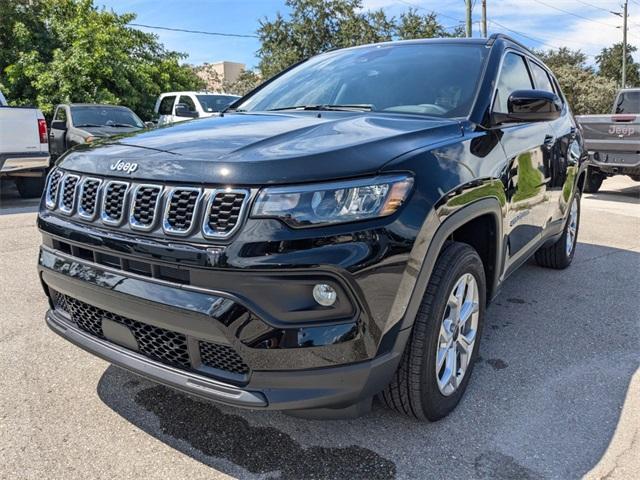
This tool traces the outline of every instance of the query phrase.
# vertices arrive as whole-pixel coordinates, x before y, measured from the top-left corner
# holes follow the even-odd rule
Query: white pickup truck
[[[46,173],[50,163],[50,159],[46,121],[41,111],[35,108],[17,107],[9,107],[5,98],[0,91],[0,177],[9,177],[14,178],[21,198],[40,197],[44,186]]]

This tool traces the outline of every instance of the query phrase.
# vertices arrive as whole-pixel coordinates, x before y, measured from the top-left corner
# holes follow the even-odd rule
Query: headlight
[[[262,218],[278,218],[293,227],[307,227],[348,222],[387,216],[393,214],[405,201],[413,184],[413,178],[406,175],[391,175],[358,180],[297,186],[266,188],[261,191],[252,209],[252,216]]]

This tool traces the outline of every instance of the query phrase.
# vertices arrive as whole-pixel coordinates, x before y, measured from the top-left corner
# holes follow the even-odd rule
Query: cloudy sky
[[[498,32],[507,33],[528,46],[538,48],[555,48],[563,46],[581,50],[590,56],[590,63],[602,48],[622,40],[622,18],[609,11],[620,12],[622,0],[487,0],[489,25],[489,33]],[[283,0],[95,0],[97,4],[120,13],[132,12],[137,14],[137,24],[212,32],[254,35],[260,18],[273,18],[278,10],[285,15],[288,11]],[[222,60],[240,61],[250,67],[257,65],[255,54],[260,45],[256,38],[236,38],[142,28],[158,35],[167,48],[187,53],[189,63],[197,64]],[[464,21],[464,0],[363,0],[365,10],[383,8],[388,15],[398,15],[413,6],[423,12],[437,12],[443,25],[452,27]],[[640,0],[629,0],[629,42],[640,47]],[[474,0],[474,36],[479,36],[480,0]],[[640,62],[640,53],[634,57]]]

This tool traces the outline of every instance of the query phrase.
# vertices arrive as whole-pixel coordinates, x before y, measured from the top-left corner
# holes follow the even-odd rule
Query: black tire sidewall
[[[438,288],[430,313],[431,321],[427,324],[425,356],[421,376],[421,386],[425,416],[431,420],[436,420],[445,416],[456,407],[463,395],[469,382],[478,353],[484,324],[486,296],[485,274],[481,259],[471,247],[467,247],[460,252],[462,253],[454,258]],[[458,279],[465,273],[469,273],[473,275],[477,283],[479,291],[479,316],[476,340],[469,365],[462,382],[454,393],[449,396],[444,396],[438,388],[435,370],[436,352],[441,322],[446,308],[448,298]]]

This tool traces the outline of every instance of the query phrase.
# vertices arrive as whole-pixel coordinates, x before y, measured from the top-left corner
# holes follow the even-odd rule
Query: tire
[[[402,360],[391,382],[379,396],[388,407],[408,416],[421,420],[436,421],[446,416],[456,407],[463,395],[469,381],[478,352],[484,319],[486,292],[486,281],[482,262],[476,251],[467,244],[451,242],[447,244],[437,260],[413,326],[412,332],[404,351]],[[439,385],[440,373],[454,370],[447,367],[449,357],[445,355],[444,370],[436,371],[436,354],[439,348],[446,322],[445,316],[453,318],[456,310],[452,309],[449,301],[454,289],[461,280],[469,276],[475,280],[477,299],[465,326],[470,327],[475,320],[475,333],[470,355],[460,356],[458,361],[462,362],[466,357],[467,365],[462,377],[457,379],[457,387],[451,392],[442,391]],[[449,337],[459,340],[453,343],[457,348],[462,332]],[[454,371],[459,372],[460,362]],[[469,291],[465,290],[465,301]]]
[[[40,197],[44,189],[46,179],[45,175],[40,177],[20,177],[16,178],[16,185],[19,193],[22,198],[33,198]]]
[[[564,269],[570,265],[574,256],[577,242],[580,219],[580,193],[576,192],[572,201],[566,223],[561,237],[551,245],[539,249],[535,254],[535,259],[538,265],[548,268],[559,269]]]
[[[601,186],[605,177],[598,173],[588,171],[586,175],[584,186],[584,192],[589,193],[597,193]]]

